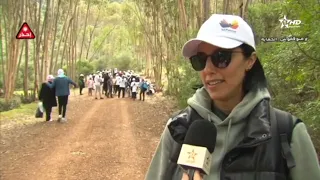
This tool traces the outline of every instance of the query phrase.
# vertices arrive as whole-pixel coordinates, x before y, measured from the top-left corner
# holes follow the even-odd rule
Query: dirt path
[[[144,176],[157,144],[165,123],[170,114],[174,111],[174,106],[169,101],[158,96],[148,99],[144,102],[140,101],[133,101],[128,98],[120,99],[116,98],[110,99],[95,100],[87,95],[80,96],[72,94],[70,100],[67,113],[68,123],[64,124],[53,122],[41,122],[21,128],[8,131],[2,128],[0,150],[0,179],[3,180],[70,180],[89,180],[93,179],[114,180],[142,180]],[[58,118],[54,109],[54,119]]]

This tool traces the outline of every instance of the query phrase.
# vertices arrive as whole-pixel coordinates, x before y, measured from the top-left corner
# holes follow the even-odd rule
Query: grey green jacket
[[[55,92],[56,96],[69,96],[70,94],[70,90],[69,85],[71,84],[75,86],[75,87],[77,86],[76,83],[75,83],[69,78],[66,76],[63,75],[56,77],[54,80],[52,84],[50,84],[50,88],[55,88]]]
[[[204,177],[204,180],[220,180],[220,171],[223,158],[228,151],[232,149],[243,139],[242,132],[246,124],[245,117],[248,116],[255,106],[263,99],[270,98],[269,92],[266,89],[248,93],[240,103],[236,106],[225,120],[221,120],[218,116],[211,111],[211,99],[207,92],[204,88],[200,88],[188,101],[188,104],[193,108],[204,118],[214,122],[218,131],[215,150],[212,155],[212,160],[210,174]],[[291,144],[291,149],[296,163],[295,167],[291,169],[290,174],[292,180],[306,180],[304,179],[320,180],[320,170],[316,152],[313,145],[310,137],[307,131],[306,127],[303,123],[299,123],[293,130]],[[145,180],[165,180],[163,176],[169,163],[169,155],[172,149],[173,140],[166,125],[163,133],[145,178]],[[182,175],[182,170],[178,168],[174,179],[180,180]],[[172,120],[169,119],[167,126]]]

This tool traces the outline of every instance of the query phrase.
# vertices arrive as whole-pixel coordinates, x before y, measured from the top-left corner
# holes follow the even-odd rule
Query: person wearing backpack
[[[145,92],[146,92],[148,88],[148,84],[147,84],[146,80],[142,79],[140,84],[140,88],[139,99],[140,101],[143,100],[144,102],[145,98]],[[141,99],[141,94],[143,98]]]
[[[254,35],[250,26],[240,16],[230,15],[214,14],[203,23],[196,37],[186,42],[182,51],[184,57],[188,58],[193,69],[199,72],[203,87],[197,89],[194,95],[187,101],[188,107],[172,116],[167,123],[145,177],[146,180],[175,180],[188,179],[189,174],[195,180],[199,179],[212,180],[303,180],[307,179],[314,180],[320,180],[320,171],[316,151],[304,123],[299,119],[291,114],[277,109],[271,106],[271,98],[267,88],[267,83],[264,71],[256,52]],[[212,158],[209,175],[194,176],[176,164],[185,135],[191,122],[201,119],[208,120],[217,127],[217,137],[207,137],[216,139],[216,143]],[[200,171],[192,171],[198,175]]]

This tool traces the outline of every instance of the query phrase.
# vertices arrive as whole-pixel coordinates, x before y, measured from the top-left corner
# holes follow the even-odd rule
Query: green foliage
[[[4,100],[6,99],[0,98],[0,112],[2,112],[14,109],[20,107],[21,103],[21,100],[19,96],[14,96],[12,99],[7,102]]]
[[[77,64],[78,72],[81,74],[87,75],[93,73],[94,71],[94,67],[90,62],[86,61],[78,61]]]
[[[128,54],[121,54],[117,56],[110,60],[110,64],[112,67],[116,67],[120,70],[129,70],[131,67],[131,62],[133,61],[132,56],[131,56]]]
[[[258,55],[264,66],[269,83],[269,88],[273,98],[273,105],[279,108],[290,112],[304,121],[310,129],[312,137],[320,136],[320,117],[319,113],[320,103],[320,71],[319,73],[320,65],[320,43],[319,38],[320,32],[319,28],[320,24],[319,20],[320,16],[320,4],[315,0],[287,0],[285,3],[273,2],[269,4],[255,4],[249,8],[249,22],[254,27],[254,31],[258,42]],[[286,37],[284,36],[308,37],[308,42],[284,42],[264,43],[258,40],[263,37]],[[285,14],[288,19],[295,19],[303,21],[299,28],[285,28],[281,29],[279,21]],[[313,137],[314,144],[320,148],[320,143]]]
[[[96,61],[95,60],[94,66],[95,64],[95,71],[101,71],[107,68],[107,60],[103,60],[101,59]]]
[[[0,77],[0,88],[1,90],[4,86],[3,77],[1,76],[3,76],[1,72]]]
[[[27,95],[22,94],[20,95],[20,99],[22,104],[28,104],[33,102],[37,99],[36,98],[35,94],[31,91],[30,93],[29,91]]]
[[[19,69],[18,74],[16,78],[16,87],[14,88],[19,89],[23,89],[23,82],[25,75],[24,71],[25,67],[25,63],[21,64]],[[32,64],[28,64],[28,72],[30,72],[27,74],[28,78],[28,89],[32,89],[33,87],[34,77],[34,73],[30,73],[34,71],[34,68]]]
[[[199,73],[193,70],[190,63],[184,63],[187,61],[184,59],[180,59],[180,63],[179,72],[180,76],[178,77],[174,77],[172,78],[178,79],[177,85],[178,89],[178,105],[183,108],[187,106],[187,99],[191,97],[195,92],[195,88],[196,90],[202,83],[199,76]]]

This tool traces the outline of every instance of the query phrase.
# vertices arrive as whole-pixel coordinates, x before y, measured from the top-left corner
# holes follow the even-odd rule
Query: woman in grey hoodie
[[[190,40],[183,46],[183,56],[189,58],[192,68],[199,72],[203,85],[188,101],[189,107],[201,118],[211,122],[217,127],[217,137],[207,137],[216,139],[216,141],[209,172],[206,176],[199,171],[186,171],[175,163],[177,153],[181,152],[174,149],[180,145],[176,135],[181,135],[181,126],[177,126],[180,120],[185,123],[184,117],[193,117],[187,113],[188,116],[175,116],[168,121],[145,178],[147,180],[186,180],[190,177],[196,180],[200,179],[209,180],[303,180],[307,179],[320,180],[320,174],[319,165],[316,152],[305,125],[302,121],[288,113],[277,110],[270,105],[271,98],[266,86],[266,78],[261,63],[257,57],[253,32],[250,26],[240,16],[213,14],[201,27],[196,38]],[[283,133],[283,128],[290,128],[291,133]],[[279,126],[283,123],[288,123],[292,126]]]

